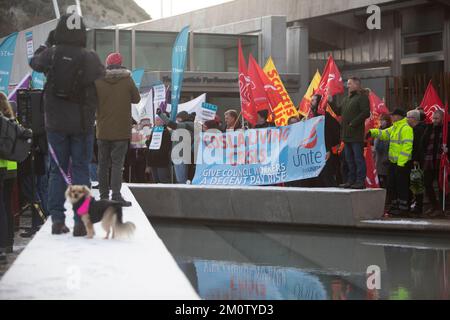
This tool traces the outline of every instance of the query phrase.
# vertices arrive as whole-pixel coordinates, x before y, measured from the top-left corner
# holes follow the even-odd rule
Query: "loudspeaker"
[[[23,126],[32,130],[34,136],[45,134],[44,106],[42,97],[43,91],[41,90],[33,90],[21,89],[17,91],[17,116],[19,123]]]

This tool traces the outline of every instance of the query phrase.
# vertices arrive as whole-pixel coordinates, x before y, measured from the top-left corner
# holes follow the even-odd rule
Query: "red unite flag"
[[[327,63],[322,74],[322,77],[318,88],[315,94],[321,94],[322,98],[318,111],[321,114],[325,114],[326,106],[328,102],[328,94],[332,96],[344,93],[344,86],[342,78],[339,70],[331,54],[328,59]]]
[[[366,134],[370,129],[377,129],[381,126],[380,125],[381,120],[380,119],[381,115],[385,114],[389,114],[389,110],[386,106],[383,100],[382,100],[372,91],[371,90],[369,94],[370,110],[370,118],[366,120],[365,125]]]
[[[426,115],[426,123],[430,124],[431,122],[432,124],[432,117],[435,111],[439,109],[443,111],[443,104],[433,85],[431,80],[430,80],[423,99],[420,105],[423,109]]]
[[[450,193],[448,180],[450,165],[448,157],[446,152],[443,151],[441,157],[440,168],[439,181],[439,185],[442,190],[443,190],[444,183],[442,182],[445,182],[445,193],[446,195]],[[443,146],[447,147],[448,126],[450,118],[448,112],[448,103],[447,101],[445,108],[443,126],[443,140],[442,142]]]
[[[268,98],[266,92],[264,88],[264,84],[258,73],[258,66],[255,60],[250,53],[248,71],[248,75],[252,83],[251,88],[252,96],[256,111],[257,112],[261,110],[269,110],[269,112],[272,112],[272,107]]]
[[[249,60],[249,72],[250,78],[257,77],[261,80],[257,82],[262,83],[264,92],[265,92],[267,100],[269,104],[268,110],[272,112],[279,104],[283,102],[283,99],[280,94],[278,90],[274,87],[262,68],[258,64],[254,58],[250,53]],[[259,111],[260,110],[257,105],[256,109]]]
[[[370,146],[364,148],[364,155],[366,162],[366,167],[367,171],[366,176],[366,187],[369,188],[379,188],[379,181],[377,172],[375,164],[373,158],[372,154],[372,150]]]
[[[239,39],[238,44],[238,78],[240,94],[241,108],[244,119],[248,121],[252,126],[256,125],[257,119],[256,111],[252,95],[252,85],[254,85],[248,75],[248,71],[246,62],[243,54],[241,45],[241,41]]]

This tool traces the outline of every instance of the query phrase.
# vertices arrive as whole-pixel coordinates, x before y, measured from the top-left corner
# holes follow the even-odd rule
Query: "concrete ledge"
[[[350,227],[358,227],[360,221],[378,218],[383,214],[385,198],[385,190],[381,189],[363,190],[350,190],[330,188],[319,189],[301,188],[266,187],[239,187],[176,185],[165,185],[161,184],[145,185],[131,184],[129,187],[146,214],[150,217],[194,219],[236,222],[251,222]]]
[[[125,185],[122,189],[123,196],[134,204],[131,208],[124,208],[124,221],[133,221],[136,226],[136,233],[132,239],[120,240],[103,240],[105,233],[99,224],[95,224],[96,236],[92,241],[85,238],[75,238],[70,234],[56,236],[51,234],[51,221],[47,221],[43,227],[20,255],[0,281],[0,299],[77,299],[89,300],[106,299],[134,299],[195,300],[199,297],[148,221],[142,210],[128,188]],[[66,204],[67,214],[66,223],[72,230],[73,224],[73,213],[70,205]]]

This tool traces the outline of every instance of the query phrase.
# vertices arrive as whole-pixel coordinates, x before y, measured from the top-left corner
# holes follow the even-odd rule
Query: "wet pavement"
[[[227,227],[216,224],[198,223],[152,219],[153,226],[202,299],[253,299],[257,300],[272,299],[289,299],[312,300],[322,299],[343,300],[408,299],[450,299],[450,236],[433,234],[399,232],[339,231],[335,229],[275,228],[249,226],[241,227]],[[370,281],[368,288],[368,268],[374,266],[380,270],[379,289],[373,287],[377,282]]]

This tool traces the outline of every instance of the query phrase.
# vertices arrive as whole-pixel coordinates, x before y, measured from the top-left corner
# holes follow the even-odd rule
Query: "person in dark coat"
[[[423,163],[424,177],[425,191],[431,205],[431,208],[424,213],[431,217],[436,217],[442,214],[443,197],[441,188],[439,188],[439,194],[437,200],[434,187],[434,181],[439,181],[440,161],[443,151],[449,155],[447,147],[444,151],[443,148],[443,129],[442,131],[444,114],[442,110],[437,110],[433,115],[432,121],[433,123],[427,126],[424,133],[422,143],[420,155],[422,157],[420,162]],[[447,138],[450,142],[450,131],[449,129]]]
[[[155,183],[170,183],[170,176],[171,154],[172,147],[171,134],[167,127],[161,119],[157,116],[155,119],[155,126],[160,126],[164,127],[161,144],[159,149],[152,150],[148,149],[146,156],[146,160],[147,172],[151,172]],[[152,140],[154,127],[147,143],[147,147],[149,147]]]
[[[423,169],[423,160],[421,155],[422,149],[423,138],[426,128],[425,123],[421,120],[422,116],[419,110],[412,110],[407,113],[407,119],[408,123],[413,129],[414,136],[413,145],[412,157],[413,165]],[[415,204],[413,209],[411,214],[422,215],[423,211],[423,194],[415,194]]]
[[[343,100],[339,107],[334,104],[333,97],[329,95],[329,102],[335,113],[342,116],[341,129],[341,138],[345,145],[344,150],[345,160],[347,167],[347,182],[339,186],[344,188],[361,189],[365,189],[366,169],[364,155],[365,121],[370,115],[370,105],[368,95],[361,89],[361,79],[352,76],[347,83],[349,94]]]
[[[269,113],[268,110],[261,110],[257,112],[257,122],[254,128],[256,129],[265,128],[274,127],[274,124],[267,121]]]
[[[54,32],[54,44],[50,34],[48,45],[43,45],[37,49],[30,63],[32,69],[47,75],[47,80],[44,97],[44,106],[45,122],[48,142],[54,150],[54,154],[63,171],[67,174],[70,160],[72,164],[72,183],[76,185],[85,185],[90,186],[89,165],[92,158],[94,134],[95,113],[97,106],[97,101],[94,81],[104,75],[104,68],[97,54],[86,49],[86,28],[80,16],[74,17],[80,21],[80,28],[69,28],[69,19],[73,19],[73,14],[66,14],[61,17]],[[48,192],[48,210],[53,222],[52,234],[62,234],[70,231],[65,224],[64,194],[67,187],[66,183],[53,156],[50,166],[50,172]],[[79,57],[80,61],[77,65],[77,78],[72,84],[72,89],[76,87],[79,90],[70,92],[70,96],[61,97],[56,89],[62,84],[54,79],[65,79],[66,70],[58,69],[60,65],[73,60],[65,55]],[[74,215],[75,223],[73,236],[82,236],[86,235],[85,227],[78,215]]]

